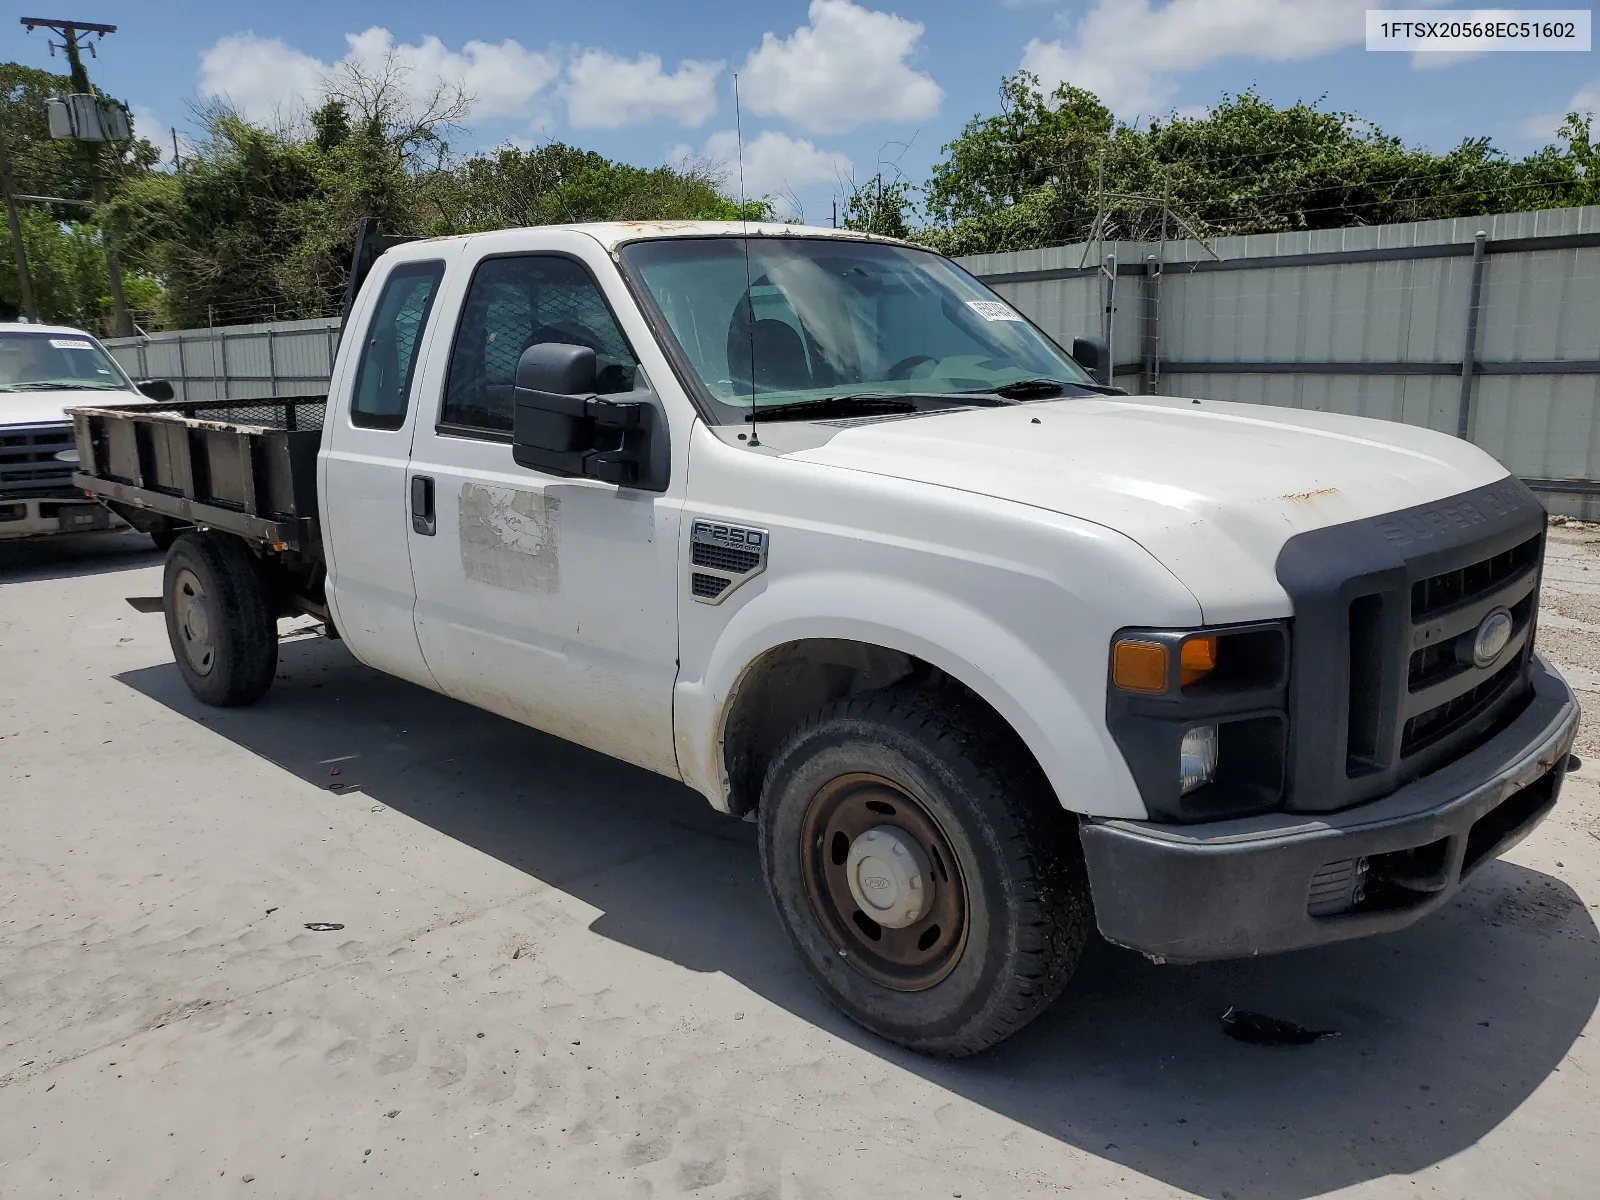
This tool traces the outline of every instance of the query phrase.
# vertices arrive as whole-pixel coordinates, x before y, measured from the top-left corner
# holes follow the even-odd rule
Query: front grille
[[[1408,667],[1408,690],[1415,692],[1457,676],[1470,669],[1472,644],[1476,631],[1476,626],[1454,636],[1419,649],[1412,654]],[[1534,596],[1530,593],[1509,608],[1513,623],[1514,637],[1524,632],[1533,617]]]
[[[1407,720],[1402,733],[1400,752],[1402,758],[1407,758],[1437,742],[1456,729],[1471,722],[1488,709],[1515,684],[1523,669],[1523,658],[1519,655],[1488,678],[1448,701]]]
[[[67,424],[0,430],[0,492],[12,494],[41,493],[59,489],[61,485],[69,485],[74,469],[73,464],[57,461],[56,454],[75,447],[72,425]]]
[[[1476,747],[1513,716],[1518,696],[1526,696],[1544,535],[1540,533],[1488,554],[1469,545],[1460,549],[1461,564],[1408,581],[1403,590],[1361,596],[1349,606],[1349,712],[1346,763],[1350,780],[1389,771],[1397,784],[1413,778]],[[1473,657],[1478,626],[1490,614],[1503,609],[1512,616],[1512,638],[1496,661],[1479,667]],[[1401,660],[1396,664],[1389,648],[1399,639]]]
[[[1533,695],[1532,666],[1546,515],[1534,494],[1517,479],[1510,477],[1436,501],[1293,535],[1281,549],[1275,570],[1293,606],[1286,808],[1304,812],[1334,812],[1386,795],[1477,748],[1517,718]],[[1499,609],[1511,614],[1511,638],[1480,667],[1477,633]]]
[[[1416,581],[1411,588],[1411,621],[1418,623],[1437,613],[1483,597],[1501,588],[1511,579],[1533,568],[1539,560],[1543,535],[1535,535],[1511,549],[1468,565]]]
[[[760,552],[708,544],[703,542],[695,542],[693,546],[692,559],[694,565],[741,575],[749,573],[761,563]]]

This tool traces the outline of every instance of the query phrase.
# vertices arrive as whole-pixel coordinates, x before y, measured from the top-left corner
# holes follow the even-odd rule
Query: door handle
[[[436,534],[435,490],[433,477],[413,475],[410,482],[410,499],[412,526],[414,532],[421,535],[432,536]]]

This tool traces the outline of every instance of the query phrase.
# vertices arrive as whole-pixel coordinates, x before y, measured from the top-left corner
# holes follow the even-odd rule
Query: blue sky
[[[1022,65],[1096,89],[1123,118],[1204,107],[1224,92],[1256,87],[1275,101],[1312,100],[1359,113],[1411,141],[1442,149],[1469,135],[1487,135],[1517,154],[1541,145],[1556,113],[1600,107],[1600,60],[1592,53],[1496,53],[1464,61],[1363,50],[1365,0],[819,0],[752,5],[722,0],[675,6],[620,0],[539,6],[495,0],[458,5],[410,1],[241,4],[147,1],[72,5],[79,17],[120,25],[89,65],[98,86],[132,105],[146,135],[188,125],[195,102],[222,94],[253,115],[294,114],[344,58],[370,63],[392,49],[407,64],[417,90],[436,78],[464,84],[479,100],[458,150],[558,138],[649,166],[686,152],[726,163],[733,154],[732,71],[740,71],[746,172],[751,191],[788,197],[823,224],[841,177],[868,178],[881,154],[918,179],[973,113],[993,111],[999,78]],[[0,57],[50,67],[45,35],[10,21],[0,28]]]

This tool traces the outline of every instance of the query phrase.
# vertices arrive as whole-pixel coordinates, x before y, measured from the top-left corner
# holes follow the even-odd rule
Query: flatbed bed
[[[161,544],[187,530],[216,530],[242,539],[257,558],[277,615],[311,614],[327,622],[322,534],[315,479],[327,397],[316,396],[209,401],[133,403],[71,410],[79,466],[72,483]]]
[[[72,482],[148,532],[192,526],[227,531],[265,548],[321,558],[315,474],[326,396],[164,403],[134,403],[72,410],[79,465]]]

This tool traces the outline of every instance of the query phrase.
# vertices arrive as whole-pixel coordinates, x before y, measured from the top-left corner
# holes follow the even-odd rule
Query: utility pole
[[[11,176],[9,158],[4,144],[0,141],[0,189],[3,193],[10,233],[16,258],[23,311],[30,321],[37,322],[40,318],[33,294],[24,241],[15,202],[13,181]]]
[[[37,26],[48,29],[62,37],[60,45],[68,60],[73,89],[80,94],[96,94],[82,61],[81,50],[85,45],[93,56],[95,43],[118,28],[114,25],[55,19],[25,18],[20,21],[31,33]],[[102,224],[101,234],[106,253],[108,274],[113,307],[114,335],[120,337],[133,336],[133,324],[126,305],[120,264],[111,235]],[[80,151],[93,175],[94,202],[97,209],[106,202],[108,189],[101,148],[97,142],[82,142]],[[48,44],[53,56],[58,44],[51,40]],[[84,35],[93,35],[95,41],[87,41]]]

